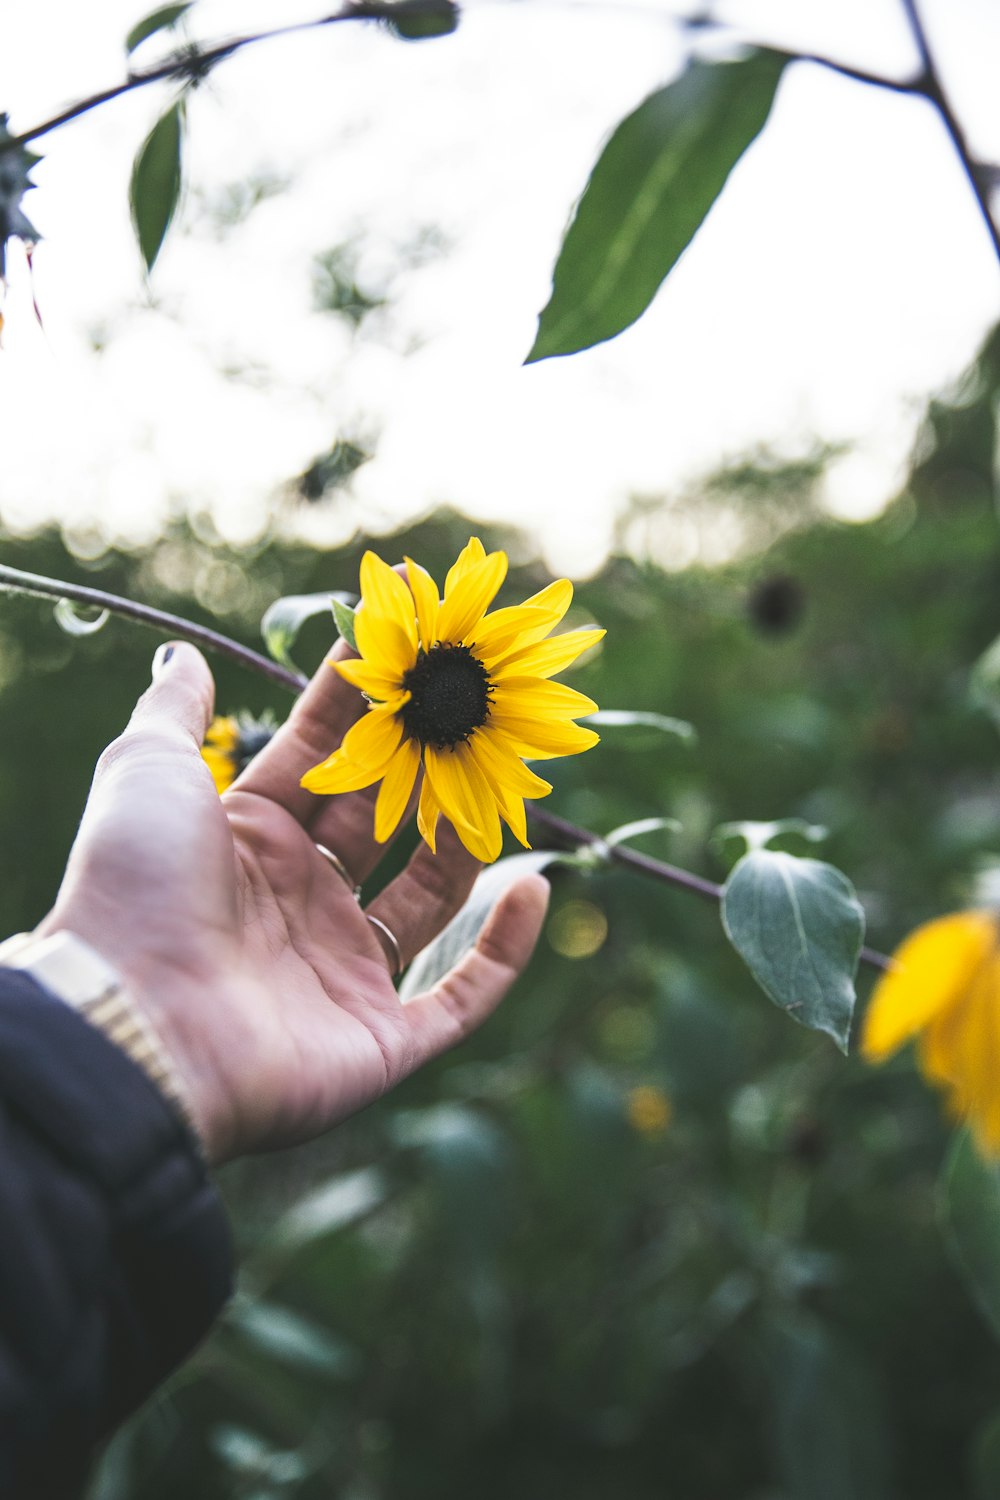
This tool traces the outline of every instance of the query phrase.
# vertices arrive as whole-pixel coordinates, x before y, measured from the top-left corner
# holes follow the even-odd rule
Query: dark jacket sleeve
[[[196,1346],[230,1291],[232,1260],[227,1220],[192,1139],[146,1074],[96,1028],[25,975],[0,968],[0,1495],[6,1500],[59,1500],[79,1495],[98,1444]]]

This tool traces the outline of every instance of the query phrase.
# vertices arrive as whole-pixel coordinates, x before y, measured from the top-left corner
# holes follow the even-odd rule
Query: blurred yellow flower
[[[247,714],[214,717],[206,733],[201,753],[211,772],[219,795],[226,790],[250,761],[269,741],[275,732],[276,724],[266,717],[258,720]]]
[[[335,662],[336,670],[370,699],[369,711],[349,730],[338,750],[302,778],[302,785],[315,793],[344,793],[382,782],[375,806],[375,839],[386,842],[403,817],[421,767],[424,772],[417,813],[418,831],[433,850],[438,813],[445,814],[470,852],[485,863],[496,859],[502,847],[501,818],[527,848],[525,797],[539,798],[552,789],[523,762],[579,753],[597,743],[597,733],[572,721],[597,709],[592,699],[549,679],[604,636],[601,629],[580,629],[545,639],[569,608],[574,589],[567,579],[553,583],[520,605],[487,612],[507,573],[506,553],[487,553],[478,538],[471,539],[446,577],[443,600],[429,573],[407,557],[407,581],[369,550],[360,569],[361,603],[354,619],[360,659]]]
[[[643,1085],[631,1089],[627,1097],[626,1112],[629,1123],[637,1132],[648,1137],[658,1137],[665,1133],[672,1121],[673,1109],[670,1099],[662,1089],[651,1085]]]
[[[926,1078],[944,1090],[949,1111],[955,1119],[967,1119],[982,1151],[1000,1157],[1000,920],[995,912],[976,910],[946,916],[919,927],[895,952],[893,968],[879,981],[866,1014],[861,1043],[862,1054],[869,1062],[881,1062],[910,1040],[916,1038],[920,1068]]]

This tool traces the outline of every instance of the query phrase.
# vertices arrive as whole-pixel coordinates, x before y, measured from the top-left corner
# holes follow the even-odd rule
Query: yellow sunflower
[[[250,761],[272,739],[277,724],[267,716],[257,720],[245,712],[237,716],[215,716],[206,733],[201,753],[211,772],[219,795],[226,790]]]
[[[366,552],[360,568],[361,602],[354,619],[360,659],[334,663],[337,671],[371,700],[368,712],[349,730],[337,752],[303,776],[301,785],[316,793],[346,793],[381,782],[375,809],[375,838],[382,843],[392,835],[404,813],[422,766],[423,776],[417,815],[418,830],[433,851],[438,813],[448,818],[471,853],[484,862],[496,860],[502,845],[501,818],[527,848],[525,797],[540,798],[552,787],[523,763],[578,753],[597,743],[598,734],[572,721],[597,709],[592,699],[550,679],[603,637],[604,631],[587,627],[545,639],[569,608],[573,591],[569,580],[556,581],[521,605],[486,612],[506,577],[508,559],[502,551],[487,554],[478,538],[471,539],[446,577],[443,600],[428,571],[406,558],[408,583],[373,552]]]
[[[995,911],[973,910],[944,916],[920,927],[905,940],[894,956],[894,967],[879,981],[866,1014],[861,1043],[863,1056],[870,1062],[881,1062],[909,1041],[917,1038],[919,1067],[927,1079],[945,1091],[949,1111],[955,1119],[967,1119],[983,1152],[1000,1157],[1000,922]]]

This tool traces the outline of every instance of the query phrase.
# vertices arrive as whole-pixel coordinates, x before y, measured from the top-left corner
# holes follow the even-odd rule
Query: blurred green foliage
[[[918,1500],[997,1494],[1000,1352],[951,1260],[936,1218],[949,1125],[905,1059],[875,1072],[785,1019],[758,991],[723,936],[713,905],[617,871],[553,871],[553,911],[533,968],[481,1035],[312,1147],[232,1166],[221,1175],[243,1257],[240,1295],[200,1354],[113,1445],[93,1489],[94,1500],[231,1497],[369,1500],[574,1496],[576,1500]],[[860,527],[819,521],[808,484],[783,499],[782,534],[768,549],[726,569],[673,572],[618,556],[578,591],[573,624],[595,618],[609,629],[603,650],[571,679],[606,707],[668,713],[695,723],[699,743],[609,727],[598,751],[554,765],[553,810],[603,832],[635,819],[672,815],[682,829],[647,833],[637,845],[720,880],[726,869],[711,830],[725,821],[795,817],[831,830],[819,854],[847,872],[864,898],[872,943],[887,947],[921,919],[962,902],[980,862],[1000,856],[997,732],[968,692],[969,668],[1000,631],[1000,559],[992,473],[1000,342],[993,339],[964,389],[931,410],[907,489],[881,519]],[[50,904],[100,747],[118,731],[147,679],[153,637],[116,619],[89,639],[69,639],[38,600],[5,599],[0,614],[0,871],[6,929],[30,927]],[[201,523],[177,528],[146,553],[105,552],[51,535],[3,540],[3,560],[35,571],[84,579],[209,622],[254,643],[263,608],[279,595],[354,588],[363,541],[330,555],[272,537],[235,554]],[[470,531],[467,520],[443,514],[376,544],[387,558],[410,552],[440,575]],[[286,710],[279,690],[217,663],[220,709]],[[545,582],[518,536],[490,534],[512,554],[511,600]],[[306,623],[296,651],[318,662],[330,629],[323,617]],[[720,490],[719,506],[756,505],[768,481]]]

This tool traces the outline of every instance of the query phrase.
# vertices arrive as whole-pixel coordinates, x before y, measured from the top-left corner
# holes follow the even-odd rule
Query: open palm
[[[462,1038],[490,1014],[530,957],[544,914],[548,888],[540,876],[527,876],[504,895],[475,946],[432,990],[402,1005],[392,982],[398,957],[370,915],[393,933],[405,964],[442,929],[464,902],[480,867],[447,825],[441,825],[436,856],[422,843],[405,868],[364,911],[352,890],[316,846],[333,850],[358,884],[368,879],[383,852],[373,837],[373,790],[320,799],[298,786],[302,773],[332,751],[366,707],[360,694],[324,663],[278,734],[220,801],[199,750],[212,710],[213,684],[206,662],[193,647],[178,644],[160,666],[126,730],[102,757],[59,898],[41,930],[67,929],[84,938],[120,970],[176,1062],[209,1156],[214,1160],[307,1138],[371,1101],[423,1062]]]

